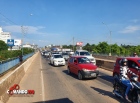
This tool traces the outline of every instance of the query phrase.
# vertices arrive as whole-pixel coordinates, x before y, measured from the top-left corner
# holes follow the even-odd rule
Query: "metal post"
[[[111,30],[110,33],[110,55],[108,56],[111,56]]]
[[[73,38],[73,53],[74,51],[74,36]]]
[[[23,56],[23,43],[24,35],[23,26],[21,26],[22,36],[23,36],[22,39],[22,58]]]
[[[105,24],[108,29],[110,34],[110,51],[109,56],[113,55],[111,53],[111,32],[108,26],[107,26],[108,25],[104,23],[104,22],[101,23]]]

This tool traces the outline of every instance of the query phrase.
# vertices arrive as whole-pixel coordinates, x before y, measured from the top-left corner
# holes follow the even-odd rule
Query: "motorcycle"
[[[133,103],[140,103],[140,82],[138,82],[138,76],[134,75],[132,75],[130,79],[131,83],[132,83],[132,87],[129,92],[128,95],[129,100]],[[125,97],[124,97],[127,86],[122,83],[121,82],[119,79],[120,78],[114,78],[113,88],[114,87],[113,93],[116,94],[114,95],[123,99],[125,99]]]

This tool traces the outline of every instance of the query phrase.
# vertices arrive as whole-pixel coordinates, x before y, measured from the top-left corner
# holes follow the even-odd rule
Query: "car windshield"
[[[60,54],[57,52],[53,52],[55,53],[51,53],[54,54]]]
[[[90,63],[90,60],[86,57],[81,57],[83,58],[78,58],[78,63],[82,63],[80,64],[85,63]]]
[[[54,58],[62,58],[62,56],[60,55],[54,55]]]
[[[68,53],[62,53],[62,55],[68,55]]]
[[[90,55],[90,53],[88,52],[80,52],[80,55]]]

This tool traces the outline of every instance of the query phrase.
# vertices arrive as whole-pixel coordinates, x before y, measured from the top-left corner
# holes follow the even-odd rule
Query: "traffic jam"
[[[140,71],[140,58],[138,57],[119,57],[118,59],[117,57],[110,79],[111,77],[112,94],[118,99],[124,101],[122,102],[127,102],[140,103]],[[74,53],[72,50],[66,51],[65,52],[66,48],[62,51],[57,51],[56,48],[53,48],[53,51],[45,51],[41,52],[41,55],[45,57],[49,62],[51,66],[56,67],[60,67],[65,66],[67,69],[67,74],[72,76],[75,75],[78,80],[88,80],[86,81],[93,79],[93,80],[98,78],[100,74],[100,70],[98,66],[97,67],[96,59],[92,56],[93,55],[86,50],[81,49],[77,49]]]

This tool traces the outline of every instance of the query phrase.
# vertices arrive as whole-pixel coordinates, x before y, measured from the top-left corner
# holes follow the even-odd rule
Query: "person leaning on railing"
[[[133,53],[133,57],[138,57],[137,53]]]
[[[22,62],[23,60],[23,56],[21,54],[19,57],[19,61]]]

